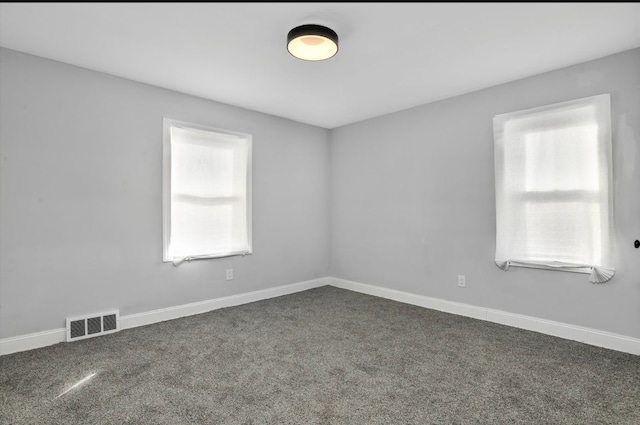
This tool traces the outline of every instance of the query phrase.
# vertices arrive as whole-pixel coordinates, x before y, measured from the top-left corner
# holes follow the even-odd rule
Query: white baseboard
[[[258,301],[290,294],[328,285],[329,278],[319,278],[317,279],[230,296],[193,303],[119,317],[119,325],[121,330],[202,313],[214,310]],[[28,334],[15,337],[0,339],[0,355],[4,355],[44,347],[66,341],[66,328],[60,328],[47,331]]]
[[[367,284],[330,277],[329,284],[336,287],[375,296],[445,312],[506,325],[559,337],[613,350],[640,355],[640,339],[588,328],[496,310],[419,295]]]
[[[584,327],[522,315],[497,310],[487,309],[487,321],[538,332],[562,338],[581,342],[587,344],[633,354],[640,355],[640,339]]]
[[[52,330],[34,333],[8,338],[0,339],[0,355],[10,354],[17,352],[30,350],[55,344],[66,341],[66,328],[59,328]]]
[[[409,293],[401,291],[371,285],[337,278],[329,278],[331,286],[380,297],[418,306],[484,320],[486,319],[485,309],[471,305],[443,300]]]
[[[160,322],[202,313],[223,308],[235,306],[295,293],[319,287],[328,285],[328,278],[319,278],[317,279],[276,287],[209,300],[135,314],[120,317],[120,323],[121,329],[126,329]]]
[[[538,332],[601,347],[623,352],[640,355],[640,339],[548,320],[439,299],[332,277],[327,277],[246,293],[135,314],[120,317],[120,329],[127,329],[206,312],[222,308],[235,306],[290,294],[328,285],[436,310]],[[66,328],[61,328],[8,338],[0,339],[0,355],[9,354],[43,347],[66,341]]]

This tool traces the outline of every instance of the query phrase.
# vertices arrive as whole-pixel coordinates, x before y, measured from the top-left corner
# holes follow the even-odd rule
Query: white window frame
[[[612,278],[615,272],[613,261],[613,249],[614,245],[612,155],[610,95],[604,94],[494,116],[494,129],[496,184],[496,218],[497,222],[496,247],[496,265],[506,271],[512,266],[565,271],[590,274],[590,281],[594,283],[603,283]],[[525,120],[537,120],[536,116],[540,113],[547,114],[544,118],[544,127],[569,128],[573,122],[565,120],[562,116],[550,117],[547,112],[562,114],[565,108],[579,108],[584,105],[594,109],[597,119],[597,132],[596,149],[598,149],[597,163],[590,164],[589,168],[598,173],[597,190],[572,187],[568,190],[548,189],[532,189],[525,187],[514,189],[522,180],[513,180],[507,169],[513,166],[506,162],[506,150],[510,142],[516,142],[506,137],[507,125],[515,125],[526,129],[531,125],[531,131],[536,131],[536,124],[527,124]],[[553,254],[546,257],[531,247],[523,248],[522,239],[510,239],[517,234],[527,233],[527,224],[524,209],[528,203],[553,205],[574,200],[599,207],[599,227],[592,228],[591,238],[601,243],[592,245],[585,245],[591,249],[591,254],[586,257],[578,255],[572,261],[571,256],[554,258]],[[522,258],[518,258],[518,252],[526,252]],[[591,263],[580,259],[591,257]],[[519,134],[527,134],[525,130]],[[512,241],[517,248],[511,246]]]
[[[164,117],[163,122],[163,262],[173,262],[176,266],[186,261],[228,257],[232,256],[252,254],[252,139],[252,135],[225,129],[194,123]],[[223,135],[230,135],[242,138],[247,144],[248,155],[247,162],[246,191],[246,225],[248,250],[234,252],[221,252],[204,255],[195,255],[182,258],[175,258],[170,255],[171,233],[171,210],[172,200],[171,177],[171,127],[193,129],[217,133]]]

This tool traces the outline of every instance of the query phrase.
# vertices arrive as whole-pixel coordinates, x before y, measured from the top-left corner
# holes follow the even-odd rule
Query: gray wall
[[[5,49],[1,49],[0,62],[0,339],[63,327],[65,317],[119,307],[121,315],[137,313],[328,276],[328,211],[329,131],[302,124],[169,91]],[[162,261],[162,118],[166,117],[253,134],[253,255],[195,262],[177,267]],[[234,268],[234,280],[225,281],[225,268]]]
[[[640,49],[332,130],[326,130],[154,87],[0,48],[0,339],[64,326],[64,317],[115,308],[125,315],[272,287],[330,275],[423,295],[640,337],[640,250],[633,249],[633,240],[640,237]],[[615,279],[603,285],[589,284],[587,275],[515,268],[503,273],[494,265],[495,231],[492,118],[497,114],[601,93],[612,94],[615,200],[618,261]],[[199,261],[177,267],[162,262],[161,172],[163,116],[254,134],[254,255]],[[457,274],[467,275],[467,288],[457,288]],[[234,281],[224,281],[226,268],[234,268]]]
[[[640,238],[640,48],[608,57],[332,130],[330,171],[331,237],[331,276],[418,294],[597,329],[640,338],[640,249],[634,249],[633,241]],[[610,92],[612,104],[615,222],[617,242],[617,274],[608,284],[592,285],[584,274],[517,268],[504,272],[495,267],[495,205],[492,118],[497,114],[594,95]],[[457,274],[466,275],[467,288],[457,287]]]

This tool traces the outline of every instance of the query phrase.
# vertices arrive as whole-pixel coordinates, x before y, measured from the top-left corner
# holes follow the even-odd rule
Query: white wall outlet
[[[233,269],[226,269],[226,280],[232,280],[233,278]]]
[[[466,287],[466,280],[464,275],[458,275],[458,286],[461,287]]]

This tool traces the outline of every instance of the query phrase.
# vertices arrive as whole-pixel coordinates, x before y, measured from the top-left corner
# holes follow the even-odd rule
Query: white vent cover
[[[120,329],[119,324],[119,310],[70,318],[66,318],[66,326],[67,342],[89,338],[110,333],[116,332]]]

